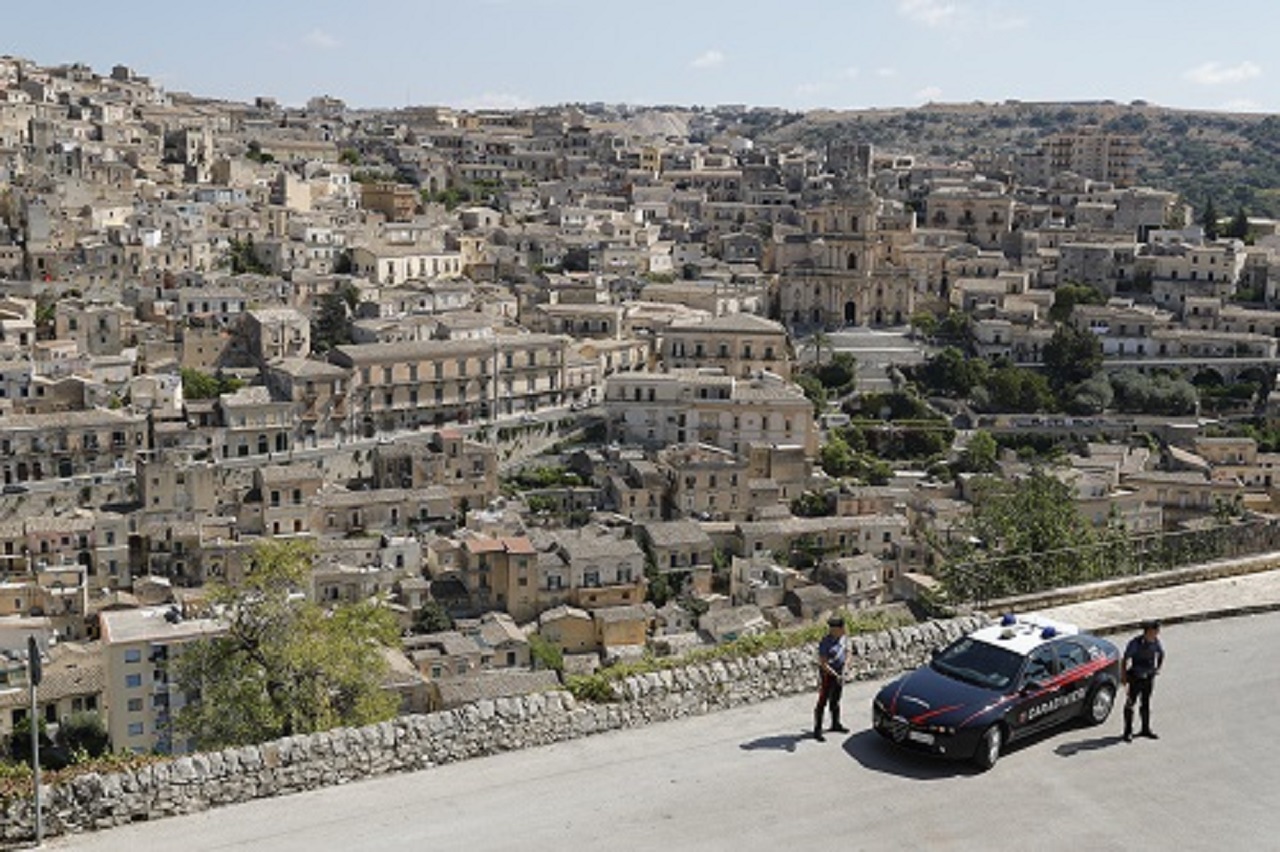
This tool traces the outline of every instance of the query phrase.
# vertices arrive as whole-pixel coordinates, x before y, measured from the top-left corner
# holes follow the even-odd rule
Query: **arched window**
[[[847,259],[847,270],[858,270],[858,257],[856,252],[849,252]]]

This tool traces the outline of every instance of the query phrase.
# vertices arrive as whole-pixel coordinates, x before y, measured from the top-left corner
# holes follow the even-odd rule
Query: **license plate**
[[[931,745],[935,742],[934,734],[916,731],[912,731],[908,733],[908,737],[910,740],[924,744]]]

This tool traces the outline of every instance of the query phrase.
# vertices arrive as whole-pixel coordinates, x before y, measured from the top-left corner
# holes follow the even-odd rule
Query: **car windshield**
[[[947,676],[989,689],[1004,690],[1013,682],[1019,671],[1023,661],[1021,656],[1009,650],[966,637],[952,644],[937,655],[931,665],[934,670]]]

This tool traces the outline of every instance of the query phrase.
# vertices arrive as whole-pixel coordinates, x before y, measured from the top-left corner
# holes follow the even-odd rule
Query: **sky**
[[[1194,109],[1280,113],[1280,61],[1270,43],[1280,29],[1280,4],[1273,0],[1236,0],[1221,10],[1202,0],[1080,0],[1047,4],[1030,0],[456,0],[311,0],[300,2],[225,0],[209,4],[71,0],[50,4],[18,1],[0,19],[0,52],[48,65],[82,61],[103,74],[122,63],[170,90],[245,101],[264,95],[295,106],[321,93],[341,98],[351,107],[398,107],[416,103],[464,108],[521,108],[575,102],[687,105],[743,104],[793,109],[907,107],[930,102],[1113,100]]]

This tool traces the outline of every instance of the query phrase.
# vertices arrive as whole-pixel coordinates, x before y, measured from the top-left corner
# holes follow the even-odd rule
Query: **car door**
[[[1095,659],[1087,646],[1077,639],[1065,639],[1055,645],[1060,669],[1059,673],[1061,710],[1059,720],[1064,721],[1077,715],[1081,712],[1093,681],[1093,675],[1097,667],[1093,664]]]
[[[1060,690],[1058,678],[1059,664],[1053,643],[1045,643],[1028,654],[1021,677],[1015,721],[1020,733],[1030,733],[1052,724],[1057,720],[1061,709],[1057,700]]]

